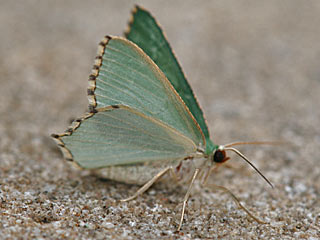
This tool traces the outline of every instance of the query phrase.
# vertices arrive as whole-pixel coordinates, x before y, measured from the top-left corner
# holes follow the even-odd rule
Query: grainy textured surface
[[[320,40],[320,1],[202,1],[137,1],[155,15],[166,31],[168,37],[203,108],[215,143],[226,143],[237,140],[266,140],[283,139],[291,141],[292,145],[276,147],[244,147],[240,148],[277,187],[273,191],[252,170],[236,157],[230,162],[234,168],[222,168],[212,177],[211,181],[229,188],[258,216],[271,223],[264,225],[258,224],[247,217],[245,213],[237,208],[230,198],[222,194],[196,188],[190,199],[181,234],[176,232],[176,220],[186,188],[158,184],[138,199],[127,203],[119,203],[115,201],[136,192],[137,187],[98,179],[88,173],[75,169],[61,159],[61,155],[48,135],[65,129],[71,119],[82,115],[87,105],[86,91],[87,81],[99,40],[106,34],[121,35],[126,26],[133,1],[21,1],[1,1],[0,2],[0,30],[1,34],[0,57],[0,239],[18,238],[141,239],[211,238],[242,239],[318,239],[320,227],[320,170],[319,165],[320,157]]]

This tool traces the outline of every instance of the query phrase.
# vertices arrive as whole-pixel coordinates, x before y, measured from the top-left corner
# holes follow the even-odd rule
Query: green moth
[[[128,201],[143,193],[156,181],[165,174],[170,173],[177,182],[191,182],[184,199],[178,230],[180,230],[187,201],[193,184],[196,179],[201,179],[201,183],[205,186],[212,170],[230,158],[226,156],[226,151],[233,151],[239,155],[245,160],[271,185],[269,181],[237,150],[233,146],[241,144],[259,144],[268,142],[246,142],[223,145],[216,145],[211,141],[207,125],[201,109],[161,28],[148,11],[136,6],[133,11],[129,27],[125,34],[126,38],[107,36],[99,43],[98,55],[95,60],[92,72],[89,77],[88,97],[89,103],[89,112],[83,117],[75,120],[69,129],[61,134],[52,134],[66,159],[74,162],[84,169],[90,169],[110,179],[124,182],[144,185],[132,196],[122,201]],[[227,189],[220,186],[212,186],[228,193],[250,216],[259,221],[244,208],[233,194]]]

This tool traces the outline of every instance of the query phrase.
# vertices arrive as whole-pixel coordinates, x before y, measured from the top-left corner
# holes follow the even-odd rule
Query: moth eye
[[[226,154],[224,150],[216,150],[213,157],[213,161],[219,163],[221,163],[227,160],[229,158],[226,158]]]

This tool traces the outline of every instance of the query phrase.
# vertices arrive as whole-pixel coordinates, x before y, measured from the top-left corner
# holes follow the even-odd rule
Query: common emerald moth
[[[98,54],[89,78],[88,96],[89,104],[89,111],[85,116],[75,120],[69,129],[61,134],[52,134],[66,159],[74,162],[82,168],[94,170],[106,177],[113,180],[144,185],[132,196],[122,201],[128,201],[143,193],[156,182],[159,178],[168,173],[178,182],[191,182],[183,201],[183,205],[178,230],[180,230],[187,201],[194,181],[201,176],[201,184],[206,185],[211,172],[215,168],[228,160],[227,151],[233,151],[239,155],[245,160],[272,186],[270,182],[233,146],[243,144],[259,144],[268,142],[246,142],[223,145],[214,144],[210,138],[208,128],[203,113],[167,40],[159,25],[149,12],[140,7],[136,6],[133,11],[132,18],[124,37],[105,36],[99,44]],[[228,193],[250,216],[259,221],[246,210],[229,190],[220,186],[213,186]]]

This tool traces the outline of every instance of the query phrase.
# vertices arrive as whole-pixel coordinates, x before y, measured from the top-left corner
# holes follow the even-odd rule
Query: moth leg
[[[171,166],[169,170],[170,170],[170,176],[177,184],[180,180],[178,176],[174,170],[173,166],[172,168]]]
[[[203,186],[205,185],[211,188],[215,188],[221,190],[226,193],[230,196],[231,196],[234,201],[238,206],[240,208],[246,212],[249,216],[257,222],[261,224],[265,224],[268,222],[265,222],[259,219],[252,214],[251,215],[250,211],[241,204],[239,199],[228,189],[222,186],[217,185],[213,184],[209,184],[204,183],[200,184]]]
[[[133,195],[132,196],[125,199],[121,199],[120,201],[124,202],[129,201],[134,199],[138,196],[142,194],[150,188],[155,182],[169,171],[174,172],[172,168],[173,167],[168,167],[162,170],[156,175],[151,179],[144,185]]]
[[[191,180],[189,187],[186,193],[183,201],[183,205],[181,215],[180,222],[177,230],[180,231],[182,224],[185,211],[186,205],[187,202],[190,195],[193,184],[199,172],[199,169],[196,169]]]

